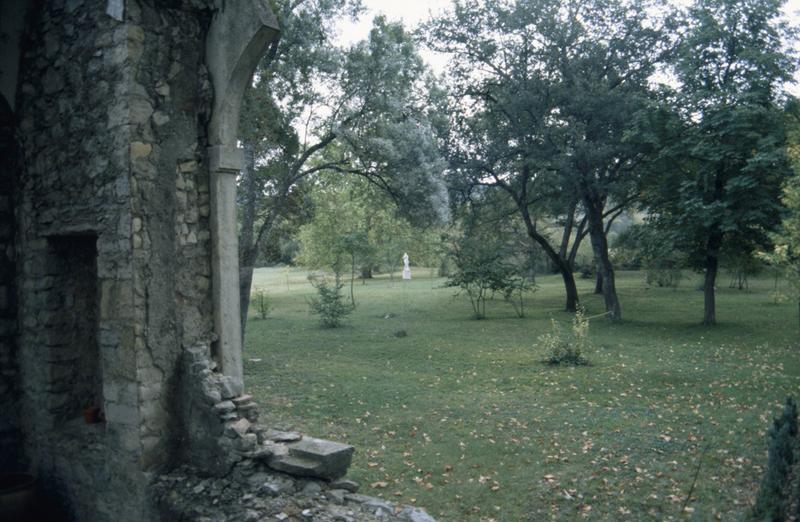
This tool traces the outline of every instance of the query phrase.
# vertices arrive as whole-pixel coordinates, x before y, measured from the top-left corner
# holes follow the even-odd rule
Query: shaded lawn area
[[[662,520],[666,519],[731,520],[741,516],[751,504],[766,461],[766,431],[787,395],[800,395],[800,365],[796,303],[774,304],[771,279],[752,281],[750,293],[730,289],[720,280],[716,328],[702,327],[702,296],[693,277],[677,289],[647,288],[640,273],[622,273],[618,281],[625,322],[614,325],[602,319],[591,320],[589,367],[565,368],[545,366],[536,337],[548,331],[553,317],[568,331],[572,316],[563,312],[563,289],[556,275],[539,278],[539,290],[526,299],[527,317],[517,319],[511,306],[500,299],[487,305],[488,320],[473,321],[469,303],[417,269],[410,284],[381,278],[355,285],[357,308],[343,329],[323,330],[309,313],[306,299],[314,293],[301,270],[258,269],[254,285],[266,291],[275,307],[267,320],[250,318],[245,351],[246,386],[265,408],[264,422],[354,444],[357,450],[349,476],[362,484],[362,492],[424,507],[441,521],[575,519]],[[589,315],[602,313],[601,297],[592,295],[593,281],[579,281],[582,300]],[[681,511],[698,465],[698,483],[685,511]],[[399,330],[407,331],[406,338],[392,335]]]

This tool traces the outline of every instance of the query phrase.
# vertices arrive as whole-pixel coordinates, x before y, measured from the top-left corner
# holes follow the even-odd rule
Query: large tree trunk
[[[596,260],[598,269],[598,274],[602,280],[602,293],[604,298],[605,308],[611,320],[618,321],[622,319],[621,307],[616,291],[614,270],[609,256],[608,245],[603,219],[603,204],[595,198],[584,196],[584,206],[588,215],[590,240]]]
[[[254,266],[258,250],[254,236],[258,184],[255,178],[255,153],[252,144],[244,143],[244,164],[241,174],[242,178],[240,185],[244,193],[240,195],[241,205],[241,225],[239,241],[239,276],[242,343],[244,343],[245,331],[250,301],[250,295]]]
[[[595,281],[595,285],[594,294],[599,295],[603,293],[603,279],[600,267],[599,268],[599,263],[595,262],[596,268]]]
[[[718,268],[718,260],[716,256],[712,255],[708,255],[706,261],[706,267],[704,283],[704,315],[703,324],[708,326],[716,324],[715,295],[715,285]]]
[[[569,312],[576,312],[579,301],[578,294],[573,273],[567,261],[560,256],[553,248],[545,237],[538,233],[526,206],[518,203],[518,207],[522,216],[529,236],[533,241],[541,246],[557,270],[561,275],[564,283],[566,294],[566,301],[565,310]]]
[[[722,244],[722,234],[718,232],[712,232],[707,244],[706,261],[706,268],[704,282],[704,315],[703,324],[708,326],[716,324],[715,288],[719,262],[719,250]]]

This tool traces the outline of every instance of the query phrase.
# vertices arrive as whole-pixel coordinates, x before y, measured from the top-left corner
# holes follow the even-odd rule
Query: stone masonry
[[[258,408],[244,392],[238,310],[235,181],[242,159],[236,141],[240,100],[256,65],[278,30],[267,0],[51,0],[44,2],[0,1],[0,386],[0,471],[28,470],[37,477],[40,489],[75,520],[127,522],[150,520],[431,520],[423,511],[356,494],[357,485],[342,480],[354,450],[351,446],[271,429],[258,423]]]

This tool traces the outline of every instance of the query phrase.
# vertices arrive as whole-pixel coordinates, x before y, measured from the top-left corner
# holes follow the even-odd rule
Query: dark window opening
[[[97,272],[97,237],[93,234],[81,235],[57,236],[48,238],[50,255],[48,261],[47,274],[51,278],[50,295],[47,305],[50,355],[49,390],[51,394],[51,412],[57,421],[66,421],[78,417],[84,417],[87,423],[100,421],[103,395],[102,390],[102,365],[98,343],[99,299]]]

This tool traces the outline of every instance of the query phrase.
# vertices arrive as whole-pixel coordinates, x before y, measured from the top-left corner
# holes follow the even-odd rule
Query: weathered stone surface
[[[228,477],[210,481],[198,480],[190,468],[182,468],[176,473],[160,477],[154,490],[156,497],[164,510],[169,512],[173,519],[210,520],[231,522],[245,520],[250,516],[254,520],[312,520],[316,522],[436,522],[426,512],[413,506],[401,506],[380,498],[363,495],[354,495],[340,489],[331,489],[328,483],[292,478],[277,472],[265,472],[259,468],[243,462],[234,467]],[[199,483],[204,484],[203,490],[196,494],[192,489]]]
[[[247,433],[251,426],[250,422],[246,419],[243,418],[233,422],[226,423],[225,428],[225,434],[232,438],[238,437],[240,438],[244,437]]]
[[[233,378],[226,376],[221,376],[219,380],[220,386],[220,391],[222,395],[223,399],[231,399],[238,396],[240,387]]]
[[[300,440],[304,437],[299,432],[289,431],[283,431],[271,429],[264,433],[265,438],[275,442],[295,442]]]
[[[326,492],[325,494],[328,499],[335,504],[339,505],[343,505],[345,502],[345,497],[348,493],[348,491],[341,489],[333,489]]]
[[[233,402],[228,400],[224,400],[219,403],[214,405],[214,410],[219,414],[226,414],[235,411],[235,406]]]
[[[359,484],[351,480],[342,479],[344,480],[339,480],[331,482],[331,488],[344,490],[351,493],[357,493],[359,488]]]
[[[333,480],[343,477],[349,468],[354,450],[352,446],[331,441],[309,437],[305,437],[299,441],[287,444],[288,454],[284,456],[274,456],[269,462],[270,468],[301,476],[315,477],[329,480]]]
[[[397,518],[405,522],[436,522],[434,518],[430,516],[427,512],[422,509],[413,507],[407,506],[397,515]]]

